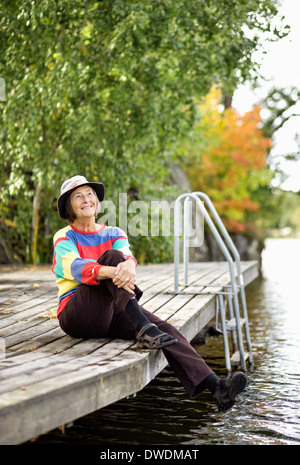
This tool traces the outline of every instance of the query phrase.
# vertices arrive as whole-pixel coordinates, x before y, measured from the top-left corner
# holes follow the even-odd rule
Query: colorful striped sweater
[[[106,251],[113,248],[121,251],[126,259],[131,258],[135,260],[131,252],[126,234],[119,227],[110,227],[103,225],[95,232],[86,232],[80,231],[70,225],[56,232],[53,239],[54,245],[54,252],[52,270],[56,277],[56,281],[58,286],[58,293],[59,303],[57,311],[57,317],[64,308],[67,302],[76,291],[80,284],[94,285],[98,285],[99,281],[95,279],[101,266],[96,260]]]

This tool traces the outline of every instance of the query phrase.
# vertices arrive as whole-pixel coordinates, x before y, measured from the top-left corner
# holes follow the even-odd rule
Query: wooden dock
[[[30,267],[2,267],[0,269],[0,444],[19,444],[137,392],[149,383],[168,364],[161,350],[151,351],[137,349],[135,341],[103,338],[85,340],[70,338],[60,328],[56,317],[57,299],[57,288],[50,266]],[[209,263],[190,263],[190,283],[206,293],[197,295],[185,294],[174,295],[169,292],[173,287],[173,264],[138,266],[138,285],[144,292],[141,303],[146,308],[175,325],[190,342],[215,315],[215,292],[230,282],[227,262]],[[245,286],[255,279],[259,272],[257,262],[242,262]]]

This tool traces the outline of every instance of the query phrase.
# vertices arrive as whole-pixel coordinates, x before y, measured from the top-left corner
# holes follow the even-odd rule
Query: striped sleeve
[[[57,279],[62,279],[72,281],[81,284],[95,285],[100,283],[95,278],[101,266],[94,260],[81,258],[76,245],[69,239],[58,234],[54,236],[54,252],[53,267],[52,269],[55,274]]]

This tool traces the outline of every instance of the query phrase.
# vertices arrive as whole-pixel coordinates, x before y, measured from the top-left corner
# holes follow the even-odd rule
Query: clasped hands
[[[114,284],[119,288],[123,288],[131,294],[135,295],[134,289],[136,280],[136,264],[132,259],[128,259],[127,261],[121,262],[116,266],[102,266],[98,272],[97,276],[97,280],[107,279],[107,278],[111,279]]]
[[[124,262],[120,262],[115,268],[115,272],[112,280],[115,285],[119,288],[123,288],[130,293],[134,295],[134,290],[136,279],[136,266],[134,260],[129,259]]]

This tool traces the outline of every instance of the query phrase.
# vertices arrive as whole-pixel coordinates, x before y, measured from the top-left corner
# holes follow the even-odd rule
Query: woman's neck
[[[94,219],[90,221],[78,221],[76,218],[72,224],[74,227],[75,228],[81,231],[90,232],[96,232],[99,226],[97,224],[94,220]]]

